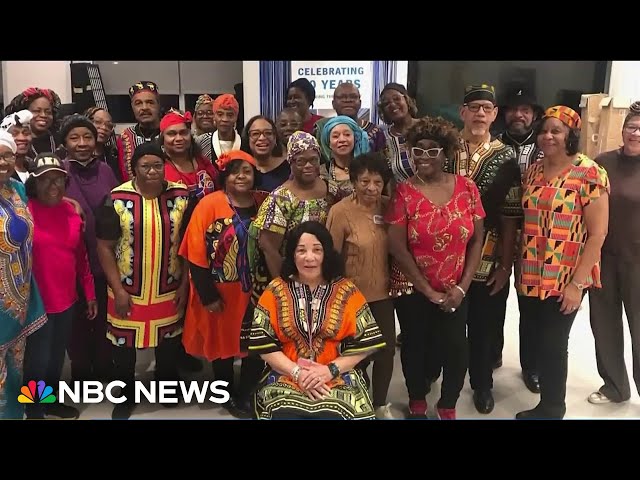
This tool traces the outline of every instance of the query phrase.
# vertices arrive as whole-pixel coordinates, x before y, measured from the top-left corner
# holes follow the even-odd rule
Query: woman
[[[73,324],[69,352],[71,363],[71,375],[73,380],[109,380],[112,373],[112,348],[106,337],[107,327],[107,281],[98,256],[96,225],[99,210],[105,198],[119,183],[112,169],[101,159],[95,155],[98,136],[98,131],[93,122],[83,115],[74,114],[65,118],[60,129],[62,145],[67,155],[63,163],[68,175],[66,190],[67,197],[78,203],[83,211],[84,219],[84,238],[95,286],[95,298],[98,306],[97,315],[93,321],[88,321],[86,314],[88,307],[87,300],[81,290]]]
[[[216,129],[214,121],[213,104],[213,100],[209,95],[205,94],[199,96],[195,104],[195,120],[191,135],[198,136],[208,133],[213,133]]]
[[[622,318],[623,305],[629,325],[632,345],[633,365],[633,374],[637,390],[640,390],[640,306],[636,292],[640,291],[640,227],[640,213],[637,208],[640,173],[640,102],[636,102],[630,106],[622,128],[623,147],[601,154],[594,160],[607,171],[611,187],[608,233],[602,248],[601,268],[602,288],[591,290],[589,295],[591,328],[594,336],[598,371],[605,384],[587,398],[591,404],[619,403],[628,401],[632,395],[624,357],[624,336]]]
[[[287,160],[291,167],[292,177],[272,192],[262,204],[250,228],[249,255],[253,279],[254,300],[258,298],[270,280],[280,275],[287,238],[292,229],[305,221],[318,221],[324,225],[331,205],[335,202],[335,191],[331,191],[331,186],[320,178],[320,148],[316,139],[309,133],[298,131],[291,136],[288,146]]]
[[[165,181],[164,175],[166,156],[158,144],[147,142],[136,148],[132,160],[134,179],[114,189],[96,215],[99,259],[108,280],[108,327],[107,336],[113,344],[114,377],[126,383],[124,390],[127,401],[116,405],[112,417],[128,419],[133,410],[136,349],[156,348],[156,380],[178,380],[178,375],[175,354],[182,327],[181,322],[188,295],[188,276],[183,270],[183,265],[178,253],[181,222],[188,200],[188,192],[184,186]]]
[[[353,186],[350,176],[350,165],[353,158],[369,152],[370,146],[368,135],[352,118],[345,116],[338,116],[328,120],[324,125],[320,139],[321,150],[330,163],[321,166],[321,177],[336,184],[338,200],[350,196],[353,192]]]
[[[33,158],[39,153],[56,152],[58,144],[56,137],[58,117],[58,113],[61,103],[59,96],[53,90],[34,87],[30,87],[14,98],[5,110],[5,115],[16,113],[24,110],[28,110],[32,113],[31,130],[33,136],[32,141],[31,150],[29,156]]]
[[[537,353],[540,390],[540,400],[536,408],[516,414],[516,418],[563,419],[566,412],[567,350],[570,331],[586,289],[601,288],[600,263],[601,248],[607,233],[609,210],[609,180],[606,170],[578,151],[581,119],[575,111],[565,106],[555,106],[547,110],[536,132],[538,146],[545,156],[529,168],[524,179],[522,204],[524,211],[523,235],[517,289],[521,299],[521,316],[528,316],[527,322],[535,322],[538,326],[532,343]]]
[[[27,207],[27,199],[23,184],[12,178],[17,148],[12,136],[4,130],[0,129],[0,246],[0,279],[5,287],[0,302],[0,419],[24,419],[24,405],[17,401],[23,382],[23,364],[27,337],[45,325],[47,319],[40,295],[32,274],[32,263],[33,221]]]
[[[288,87],[286,97],[287,97],[286,106],[296,109],[301,118],[303,123],[302,130],[307,133],[313,134],[315,123],[325,117],[309,112],[314,103],[316,94],[315,89],[308,79],[304,78],[300,78],[290,83]]]
[[[291,174],[291,169],[282,145],[278,140],[276,124],[271,120],[261,115],[256,115],[249,120],[243,132],[243,143],[249,145],[249,153],[255,158],[258,173],[254,185],[255,190],[271,192],[288,180]]]
[[[261,297],[256,308],[251,329],[249,351],[258,354],[269,366],[256,394],[256,412],[259,419],[298,418],[375,419],[374,411],[361,373],[353,368],[372,352],[384,346],[383,338],[363,295],[351,281],[343,278],[343,264],[333,246],[330,234],[321,223],[310,221],[302,224],[292,231],[287,246],[281,276],[272,281]]]
[[[287,146],[290,136],[297,131],[302,130],[303,124],[302,118],[296,109],[291,107],[286,107],[281,111],[276,120],[277,129],[279,141],[283,145]]]
[[[30,125],[33,115],[29,110],[24,110],[7,115],[0,124],[0,128],[8,132],[12,135],[17,147],[13,178],[23,183],[29,178],[32,160],[29,156],[31,150],[32,138],[33,138]]]
[[[123,152],[123,146],[117,147],[122,141],[120,137],[116,138],[114,134],[114,124],[111,116],[107,110],[101,107],[94,106],[86,110],[84,114],[94,125],[97,131],[96,145],[94,152],[95,157],[100,161],[105,162],[112,170],[119,183],[123,181],[120,165],[124,162],[119,152]]]
[[[223,94],[215,98],[212,108],[216,130],[213,132],[206,133],[196,138],[196,142],[199,144],[203,156],[209,159],[214,164],[219,157],[224,153],[236,150],[240,150],[247,151],[249,145],[241,143],[241,137],[236,128],[239,112],[239,104],[235,97],[231,94]]]
[[[346,263],[345,272],[347,278],[351,278],[357,287],[363,294],[380,329],[386,344],[384,348],[367,359],[360,367],[367,379],[366,371],[369,358],[373,361],[373,405],[378,418],[393,418],[387,396],[393,372],[395,348],[395,319],[393,302],[389,297],[389,256],[386,227],[383,218],[389,198],[382,196],[388,169],[384,157],[370,153],[354,157],[350,165],[349,173],[355,193],[332,206],[327,221],[327,227],[331,234],[335,248],[339,252]]]
[[[456,404],[466,376],[468,356],[466,336],[467,302],[465,297],[480,261],[485,215],[478,190],[473,181],[458,175],[445,173],[442,168],[446,157],[452,158],[458,147],[458,133],[453,124],[442,119],[426,117],[416,121],[407,133],[407,142],[411,147],[413,177],[397,186],[385,218],[389,226],[389,249],[400,270],[414,285],[415,293],[407,297],[405,305],[409,314],[404,317],[401,325],[403,336],[401,355],[402,365],[409,396],[410,417],[425,418],[427,413],[426,395],[430,392],[429,372],[425,372],[429,355],[444,371],[440,398],[436,406],[439,419],[456,419]]]
[[[66,351],[71,339],[72,324],[79,299],[76,284],[81,285],[87,304],[84,321],[89,322],[95,319],[98,310],[93,279],[85,246],[83,220],[76,212],[72,204],[63,200],[68,175],[59,158],[52,153],[38,154],[34,162],[35,169],[25,185],[26,192],[29,199],[28,206],[33,218],[34,226],[33,249],[33,273],[42,293],[42,298],[48,318],[49,332],[48,341],[37,345],[37,352],[32,352],[33,345],[27,342],[27,356],[36,354],[42,363],[42,371],[33,373],[32,377],[42,379],[56,391],[60,379]],[[74,407],[60,403],[44,404],[44,414],[64,418],[78,418],[80,412]]]
[[[229,381],[229,391],[233,391],[234,381],[234,358],[243,357],[239,387],[225,406],[233,415],[248,416],[250,412],[250,397],[259,379],[264,363],[254,357],[247,357],[240,344],[242,322],[250,300],[251,284],[247,250],[248,229],[262,201],[266,195],[253,191],[256,168],[256,160],[245,152],[233,151],[228,154],[223,154],[218,160],[222,190],[207,196],[196,207],[187,228],[179,253],[188,263],[191,279],[191,289],[185,319],[183,343],[188,354],[205,358],[211,362],[216,380]]]

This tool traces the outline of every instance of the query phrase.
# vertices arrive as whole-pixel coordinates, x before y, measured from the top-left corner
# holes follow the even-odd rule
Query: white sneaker
[[[394,415],[392,414],[391,407],[391,403],[386,404],[386,405],[376,408],[375,413],[377,419],[387,420],[394,419],[395,419]]]
[[[612,401],[607,397],[599,391],[596,391],[589,395],[588,400],[589,403],[594,404],[602,404],[611,403]]]

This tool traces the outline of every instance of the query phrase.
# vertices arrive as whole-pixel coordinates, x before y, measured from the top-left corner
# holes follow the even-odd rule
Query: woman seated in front
[[[311,221],[302,223],[292,231],[287,242],[281,276],[272,281],[261,296],[256,307],[250,335],[249,352],[260,355],[268,367],[256,393],[256,412],[258,419],[292,418],[375,419],[375,413],[361,373],[353,368],[370,354],[385,345],[380,331],[363,295],[352,281],[343,278],[344,266],[333,246],[331,235],[320,222]]]

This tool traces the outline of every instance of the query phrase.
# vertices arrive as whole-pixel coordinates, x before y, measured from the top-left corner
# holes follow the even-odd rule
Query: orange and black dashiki
[[[344,278],[319,286],[312,293],[309,287],[300,283],[277,278],[270,283],[260,298],[255,310],[249,344],[249,353],[264,354],[281,351],[295,363],[303,357],[327,365],[338,357],[370,352],[383,347],[385,343],[365,298],[352,281]],[[327,398],[316,400],[309,399],[291,377],[269,370],[259,385],[256,395],[256,412],[259,419],[271,419],[273,415],[282,416],[352,419],[375,419],[375,414],[366,385],[359,370],[343,372],[329,384],[331,392]]]
[[[522,204],[524,211],[524,220],[521,252],[521,268],[516,283],[518,294],[544,300],[550,297],[558,297],[572,280],[575,269],[582,255],[588,235],[584,214],[584,208],[610,191],[608,175],[605,169],[581,153],[568,168],[550,181],[545,180],[542,159],[530,167],[525,177]],[[584,284],[588,287],[601,288],[600,271],[600,260],[594,266]]]
[[[114,345],[138,348],[156,347],[163,339],[177,336],[182,332],[181,313],[177,311],[175,301],[176,293],[184,273],[178,253],[180,227],[188,199],[188,192],[183,185],[167,182],[162,193],[156,199],[145,199],[136,189],[132,180],[115,188],[96,215],[97,238],[117,241],[115,249],[117,263],[123,288],[129,294],[133,304],[129,318],[120,318],[116,312],[113,290],[108,287],[107,314],[108,327],[107,336]]]

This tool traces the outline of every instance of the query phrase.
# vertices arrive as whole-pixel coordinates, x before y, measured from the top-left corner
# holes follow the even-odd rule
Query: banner
[[[351,82],[360,90],[362,104],[361,108],[369,111],[371,107],[372,83],[372,61],[291,61],[291,80],[293,81],[299,78],[307,78],[314,87],[316,92],[316,98],[312,108],[320,114],[329,115],[333,110],[332,103],[334,90],[340,83]]]

